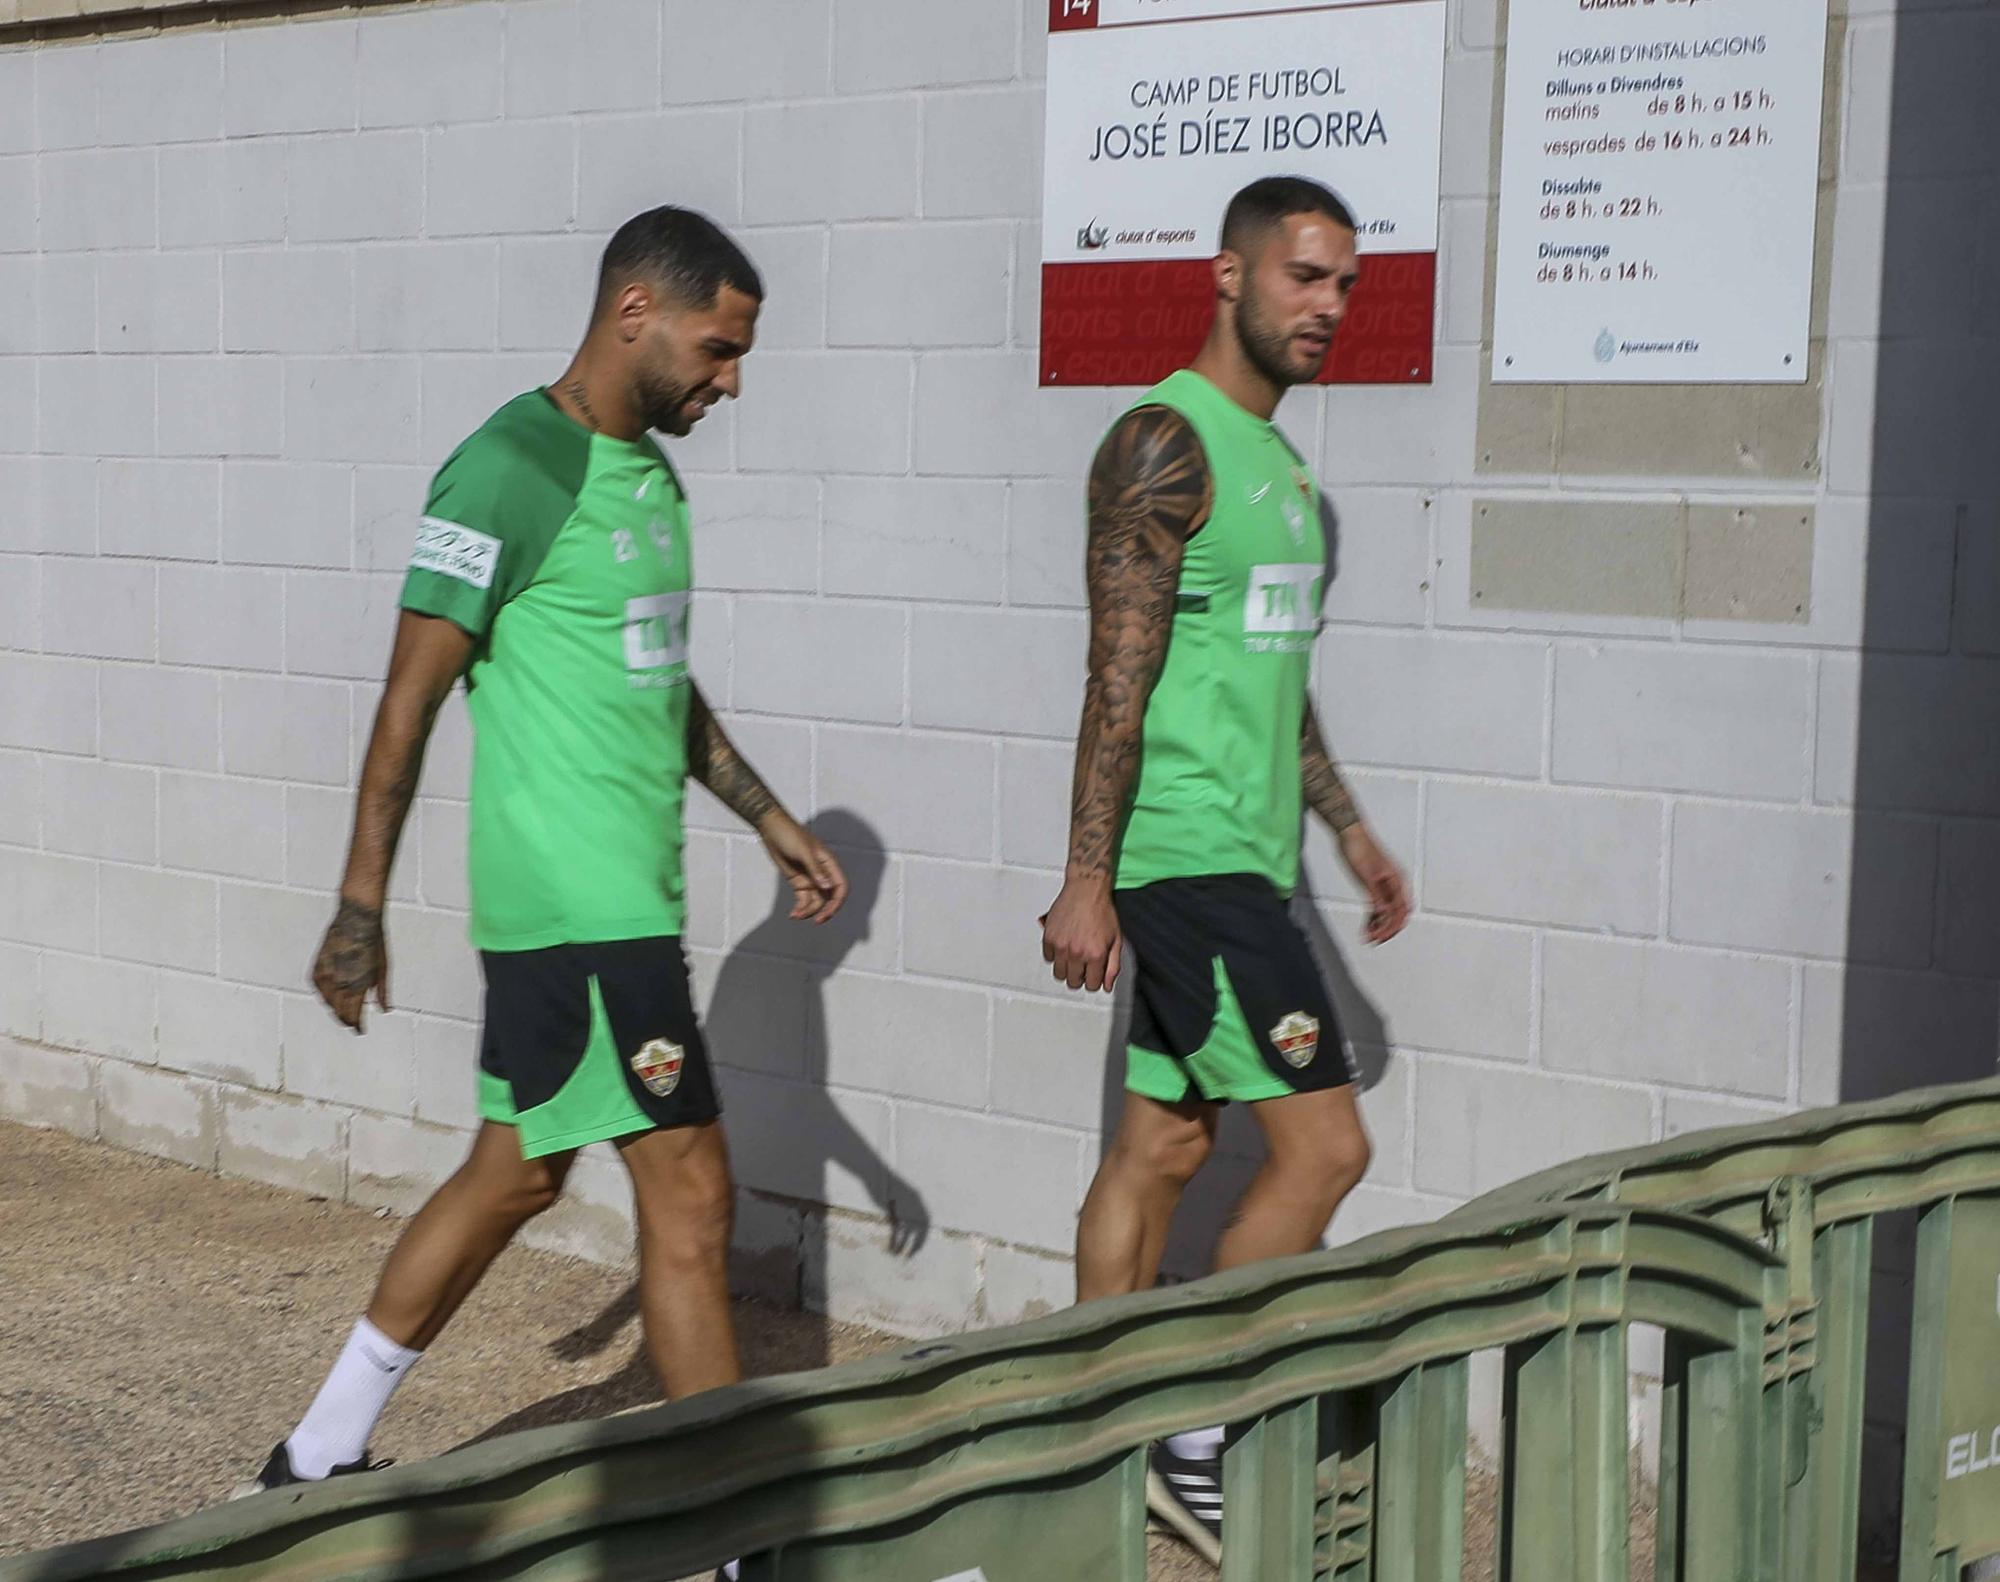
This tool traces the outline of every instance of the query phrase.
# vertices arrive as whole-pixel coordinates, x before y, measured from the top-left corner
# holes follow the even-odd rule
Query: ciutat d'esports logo
[[[1077,235],[1077,245],[1080,251],[1102,250],[1108,245],[1110,234],[1109,227],[1100,226],[1094,218],[1079,229]]]

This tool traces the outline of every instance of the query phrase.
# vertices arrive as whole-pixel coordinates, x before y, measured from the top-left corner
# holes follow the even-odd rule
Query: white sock
[[[722,1576],[729,1582],[739,1582],[740,1561],[732,1559],[721,1568]]]
[[[297,1428],[285,1443],[293,1469],[301,1478],[325,1478],[334,1466],[359,1460],[365,1453],[374,1426],[398,1384],[423,1353],[396,1344],[364,1318],[357,1322],[331,1372]]]
[[[1207,1460],[1219,1456],[1222,1450],[1225,1430],[1221,1425],[1168,1435],[1164,1442],[1170,1453],[1187,1460]]]

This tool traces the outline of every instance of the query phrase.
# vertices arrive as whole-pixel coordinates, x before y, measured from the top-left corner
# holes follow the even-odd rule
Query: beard
[[[634,389],[635,405],[647,429],[679,436],[686,436],[693,426],[692,415],[688,410],[696,395],[699,386],[678,384],[651,370],[641,369],[635,375]]]
[[[1261,300],[1247,284],[1238,301],[1234,322],[1239,345],[1252,365],[1274,384],[1282,388],[1311,382],[1319,372],[1319,362],[1303,369],[1292,347],[1292,334],[1276,324],[1265,314]]]

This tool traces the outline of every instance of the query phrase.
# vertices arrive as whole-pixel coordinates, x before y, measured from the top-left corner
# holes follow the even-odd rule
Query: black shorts
[[[481,952],[487,994],[480,1061],[480,1113],[486,1119],[519,1128],[523,1157],[532,1158],[654,1128],[690,1125],[713,1120],[720,1112],[703,1036],[694,1010],[685,955],[677,936],[567,945],[520,952]]]
[[[1229,874],[1163,880],[1113,894],[1123,936],[1136,961],[1126,1087],[1168,1104],[1192,1099],[1254,1101],[1347,1085],[1352,1077],[1333,1006],[1306,937],[1273,884],[1257,874]]]

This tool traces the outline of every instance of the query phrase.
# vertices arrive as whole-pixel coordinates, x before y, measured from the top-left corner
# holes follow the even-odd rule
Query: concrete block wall
[[[1036,388],[1042,32],[1040,1],[480,0],[113,37],[0,36],[0,1114],[367,1204],[408,1209],[455,1163],[469,1129],[480,981],[463,933],[467,723],[454,703],[436,737],[392,886],[393,1011],[359,1040],[334,1027],[304,985],[339,866],[398,586],[428,472],[497,402],[556,373],[581,327],[603,236],[637,207],[677,200],[730,224],[766,269],[771,294],[743,396],[676,449],[698,520],[696,673],[773,785],[842,847],[858,886],[848,917],[823,932],[791,929],[756,844],[700,793],[690,809],[691,950],[729,1105],[746,1281],[910,1333],[1013,1318],[1068,1300],[1067,1245],[1109,1105],[1114,1012],[1054,988],[1034,922],[1057,888],[1084,641],[1080,482],[1095,440],[1128,392]],[[1993,1065],[1999,1020],[2000,530],[1989,431],[1903,417],[1905,374],[1977,403],[1994,336],[1993,146],[1897,111],[1898,62],[1992,60],[1990,7],[1854,0],[1834,28],[1815,383],[1803,393],[1495,391],[1484,379],[1500,40],[1497,0],[1453,0],[1447,80],[1436,383],[1294,393],[1281,413],[1338,507],[1340,560],[1315,679],[1329,738],[1420,901],[1407,937],[1377,952],[1356,944],[1360,913],[1323,837],[1309,839],[1307,911],[1332,959],[1378,1159],[1331,1236],[1407,1222],[1564,1157]],[[610,1157],[586,1156],[545,1241],[618,1257],[630,1207]],[[1193,1269],[1255,1142],[1232,1115],[1225,1166],[1192,1204],[1174,1261]],[[1930,240],[1907,286],[1883,266],[1901,234]]]

